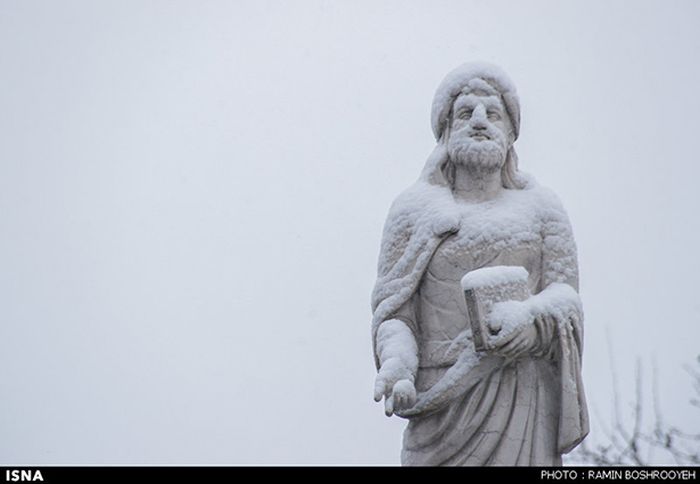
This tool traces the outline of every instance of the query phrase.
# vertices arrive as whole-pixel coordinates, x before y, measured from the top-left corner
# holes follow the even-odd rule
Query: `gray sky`
[[[657,359],[663,412],[675,425],[697,430],[698,412],[690,407],[690,379],[680,367],[698,356],[700,304],[695,292],[700,271],[700,233],[697,140],[700,129],[699,2],[690,1],[580,2],[406,1],[190,1],[0,1],[0,356],[0,464],[148,463],[153,464],[398,464],[403,420],[384,417],[382,407],[372,401],[374,370],[370,346],[369,305],[382,224],[391,200],[417,177],[434,144],[429,125],[430,102],[437,84],[449,70],[467,60],[487,60],[503,66],[519,87],[523,117],[518,149],[522,168],[559,194],[570,214],[578,244],[586,325],[584,372],[589,402],[604,419],[611,414],[611,370],[607,347],[609,334],[624,401],[632,400],[634,360],[640,356],[650,377],[652,358]]]

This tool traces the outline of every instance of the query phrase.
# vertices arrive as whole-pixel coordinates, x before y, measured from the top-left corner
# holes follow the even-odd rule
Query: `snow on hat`
[[[513,126],[515,140],[518,136],[520,124],[520,110],[519,99],[514,85],[505,72],[498,66],[483,62],[472,62],[463,64],[450,72],[446,76],[437,89],[433,100],[431,116],[432,129],[436,139],[440,139],[445,128],[452,106],[464,87],[473,79],[482,79],[499,92]]]

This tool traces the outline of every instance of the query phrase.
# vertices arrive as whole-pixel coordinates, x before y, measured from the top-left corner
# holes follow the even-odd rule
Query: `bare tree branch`
[[[656,361],[652,359],[652,383],[651,387],[653,411],[653,423],[645,425],[644,398],[644,374],[641,361],[638,359],[635,366],[635,396],[632,408],[632,416],[631,429],[629,423],[622,419],[620,409],[619,381],[613,360],[612,346],[608,337],[608,348],[611,368],[614,412],[612,424],[608,424],[601,416],[597,406],[593,406],[594,413],[605,442],[594,446],[585,441],[570,455],[572,461],[583,464],[605,466],[624,466],[628,465],[645,466],[655,464],[659,456],[673,459],[677,465],[700,465],[700,433],[691,433],[666,424],[661,407],[658,380],[658,370]],[[700,356],[697,361],[699,367],[683,366],[691,378],[691,382],[696,395],[690,402],[694,406],[700,408]]]

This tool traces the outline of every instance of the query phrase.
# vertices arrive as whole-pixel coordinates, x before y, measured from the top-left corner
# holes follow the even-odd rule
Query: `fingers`
[[[515,358],[520,352],[523,346],[521,341],[515,341],[514,344],[508,346],[508,347],[501,350],[499,352],[501,355],[507,358]]]
[[[393,410],[396,411],[411,408],[415,403],[417,396],[415,387],[412,381],[408,379],[402,379],[397,382],[392,389],[393,405]]]
[[[546,315],[544,319],[545,323],[544,327],[546,330],[543,337],[543,341],[547,344],[551,341],[558,326],[558,322],[556,318],[550,315]]]
[[[529,348],[529,343],[526,338],[522,338],[518,345],[511,351],[509,357],[512,358],[517,358],[527,352],[528,346]]]
[[[393,391],[393,400],[394,408],[395,410],[399,410],[403,408],[405,408],[405,403],[406,397],[405,393]]]
[[[507,343],[498,348],[496,352],[508,358],[516,358],[535,349],[538,340],[537,337],[537,328],[533,325],[527,325],[515,332],[515,336]]]
[[[375,380],[374,395],[375,401],[379,402],[384,396],[385,414],[392,417],[394,411],[411,408],[415,403],[417,398],[416,391],[412,378],[405,378],[391,384],[391,379],[383,377],[381,371]]]
[[[403,380],[394,385],[394,389],[389,389],[389,386],[384,378],[378,377],[375,383],[374,392],[374,400],[378,402],[384,397],[385,409],[385,415],[392,416],[395,410],[410,408],[415,402],[415,390],[409,381],[410,388],[405,388],[407,380]]]
[[[385,394],[386,388],[386,384],[383,378],[378,377],[376,380],[374,390],[374,398],[375,402],[379,402]]]
[[[494,342],[494,345],[496,349],[501,349],[519,335],[519,331],[513,331],[501,339],[498,340]]]
[[[394,399],[393,394],[392,394],[385,399],[385,415],[389,417],[393,415],[394,407]]]
[[[520,346],[524,339],[522,333],[519,331],[517,331],[512,334],[512,337],[509,337],[507,341],[498,348],[498,352],[504,354],[509,354],[513,352],[516,348]]]

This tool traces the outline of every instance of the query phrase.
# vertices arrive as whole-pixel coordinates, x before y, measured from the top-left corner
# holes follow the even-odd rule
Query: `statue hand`
[[[389,417],[396,410],[408,409],[414,406],[416,402],[416,391],[413,381],[406,379],[398,381],[393,387],[392,394],[388,402],[385,402],[385,412]]]
[[[385,361],[380,369],[375,381],[374,396],[375,401],[379,402],[384,396],[385,402],[385,414],[389,416],[393,415],[394,411],[409,408],[415,404],[416,398],[416,391],[413,381],[413,377],[407,369],[403,368],[399,361],[393,359]]]
[[[516,329],[501,339],[495,341],[493,352],[506,358],[510,359],[514,359],[531,352],[535,351],[538,345],[538,333],[533,321]]]

